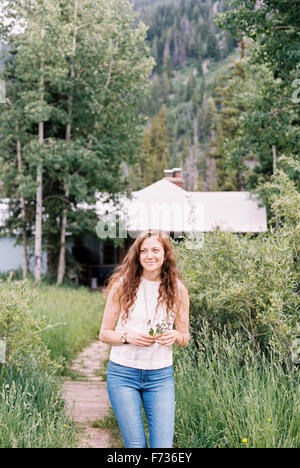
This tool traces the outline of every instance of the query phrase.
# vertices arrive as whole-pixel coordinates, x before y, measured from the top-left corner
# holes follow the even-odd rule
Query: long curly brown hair
[[[164,261],[161,270],[161,282],[159,286],[159,291],[157,305],[157,309],[159,305],[165,303],[168,316],[172,313],[176,314],[180,300],[180,295],[178,285],[178,279],[183,283],[181,276],[176,264],[173,246],[169,237],[164,231],[158,230],[146,230],[139,235],[129,249],[128,253],[120,264],[115,269],[109,280],[106,295],[114,284],[122,278],[121,282],[115,293],[119,302],[122,313],[122,319],[126,321],[128,317],[129,312],[135,301],[143,270],[139,260],[140,256],[141,245],[146,238],[153,237],[157,238],[163,247],[164,251]]]

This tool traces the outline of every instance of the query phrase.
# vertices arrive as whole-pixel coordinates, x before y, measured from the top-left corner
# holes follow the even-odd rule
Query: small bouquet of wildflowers
[[[155,326],[152,325],[151,320],[149,320],[147,326],[148,324],[149,335],[153,336],[153,337],[157,335],[162,334],[164,331],[172,329],[172,324],[166,321],[168,320],[164,319],[159,323],[156,323]]]

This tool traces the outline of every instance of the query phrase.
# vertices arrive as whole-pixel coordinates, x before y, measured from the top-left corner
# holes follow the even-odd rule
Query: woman
[[[189,297],[187,289],[181,280],[175,261],[172,243],[164,232],[149,230],[139,235],[129,250],[125,258],[110,279],[107,291],[108,295],[99,337],[104,342],[112,345],[107,375],[107,385],[109,397],[119,425],[126,448],[146,448],[147,444],[142,417],[142,402],[149,426],[150,448],[170,448],[173,444],[175,408],[175,398],[172,353],[172,345],[185,346],[189,343]]]

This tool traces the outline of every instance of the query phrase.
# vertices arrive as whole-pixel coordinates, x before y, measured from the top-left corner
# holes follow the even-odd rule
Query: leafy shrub
[[[27,280],[21,281],[13,281],[11,274],[6,283],[2,283],[0,289],[0,337],[6,337],[7,348],[6,357],[8,364],[12,366],[21,367],[26,362],[37,357],[40,363],[50,371],[58,368],[58,365],[51,360],[49,356],[49,351],[42,341],[41,336],[41,332],[48,328],[45,322],[40,318],[32,316],[32,304],[37,295],[36,291],[30,287]]]
[[[195,334],[200,330],[200,319],[205,318],[214,330],[220,325],[226,326],[231,333],[239,332],[249,337],[255,348],[259,346],[266,348],[270,341],[275,341],[284,356],[290,355],[293,338],[297,333],[297,325],[299,321],[300,303],[299,299],[300,281],[300,195],[293,181],[281,169],[263,189],[268,196],[278,227],[277,231],[270,226],[269,232],[256,235],[245,235],[216,231],[204,234],[204,247],[193,250],[189,249],[184,242],[176,246],[179,263],[191,297],[191,327]]]
[[[247,335],[255,346],[259,343],[268,342],[271,336],[277,336],[284,344],[284,337],[289,335],[295,324],[295,312],[299,304],[299,298],[295,286],[295,273],[293,267],[294,260],[290,245],[289,237],[280,232],[267,235],[260,235],[256,238],[252,238],[248,235],[243,237],[227,232],[216,231],[205,235],[204,247],[196,251],[186,249],[184,245],[179,246],[183,273],[191,298],[191,325],[194,330],[198,329],[198,319],[202,317],[207,319],[214,329],[218,324],[227,325],[231,332],[239,331]]]

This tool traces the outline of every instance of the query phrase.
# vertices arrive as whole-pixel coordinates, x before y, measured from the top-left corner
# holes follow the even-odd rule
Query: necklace
[[[148,333],[152,336],[154,336],[159,331],[158,329],[154,330],[154,323],[156,318],[157,312],[157,308],[156,306],[154,318],[153,317],[152,321],[149,315],[148,306],[145,289],[145,283],[144,281],[142,285],[144,297],[144,302],[146,311],[147,323],[147,327]]]
[[[151,319],[149,313],[148,309],[148,305],[146,297],[145,287],[145,283],[144,282],[142,286],[143,288],[144,300],[146,312],[147,322],[147,328],[148,332],[151,336],[155,336],[157,334],[162,334],[164,331],[172,329],[173,324],[168,322],[167,317],[160,317],[160,322],[155,324],[158,310],[157,304],[156,303],[155,313],[153,319]]]

